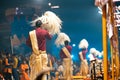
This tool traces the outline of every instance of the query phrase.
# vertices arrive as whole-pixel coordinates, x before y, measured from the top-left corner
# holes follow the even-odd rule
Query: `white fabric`
[[[36,35],[36,31],[34,30],[32,31],[29,32],[29,33],[32,46],[32,49],[35,54],[39,54],[38,44]]]
[[[64,69],[62,65],[60,65],[57,70],[60,72],[63,72],[64,70]]]
[[[91,54],[89,54],[90,61],[91,61],[95,60],[94,56]]]
[[[115,2],[120,1],[120,0],[113,0],[113,2]]]
[[[82,39],[79,44],[79,48],[88,48],[88,44],[89,45],[87,40],[86,39]]]
[[[59,33],[55,41],[55,45],[56,43],[57,47],[62,46],[64,46],[64,41],[68,40],[66,41],[70,42],[70,40],[69,36],[65,33],[61,32],[62,33]]]
[[[99,7],[101,7],[107,4],[108,0],[95,0],[95,5]]]

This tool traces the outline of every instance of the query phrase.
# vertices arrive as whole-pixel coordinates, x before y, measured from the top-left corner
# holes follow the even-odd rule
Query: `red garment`
[[[39,28],[36,29],[36,34],[38,45],[39,50],[45,51],[46,49],[46,38],[49,39],[53,38],[52,37],[46,30]],[[27,46],[28,44],[31,48],[31,44],[30,37],[29,37],[26,43],[27,43]]]
[[[60,53],[60,57],[61,59],[66,58],[67,58],[67,57],[61,48]],[[72,47],[73,46],[68,45],[66,46],[65,46],[70,53],[71,53]]]
[[[86,58],[87,49],[82,51],[83,59],[87,59]]]

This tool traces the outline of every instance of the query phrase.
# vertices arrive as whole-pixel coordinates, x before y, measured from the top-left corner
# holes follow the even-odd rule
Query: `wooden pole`
[[[114,64],[115,60],[115,51],[113,47],[113,36],[115,35],[113,35],[111,39],[110,40],[111,54],[111,62],[112,70],[112,74],[111,74],[112,76],[112,80],[115,80],[115,67],[114,69],[115,62]],[[113,13],[113,2],[114,1],[110,0],[108,2],[108,11],[110,19],[110,24],[111,22],[112,27],[114,27],[114,17],[111,15],[115,15]],[[114,30],[113,29],[113,34],[114,34]]]
[[[114,71],[114,58],[113,51],[112,44],[110,45],[111,49],[111,58],[112,70],[112,75],[111,73],[112,77],[112,80],[115,80]]]
[[[11,52],[13,55],[13,47],[12,36],[10,36],[10,38],[11,44],[10,42],[11,46]]]
[[[106,20],[107,22],[106,17],[107,17],[106,14],[106,6],[107,5],[103,6],[102,11],[103,11],[102,20],[102,33],[103,31],[102,35],[103,47],[103,51],[104,55],[103,53],[103,58],[104,72],[104,80],[108,80],[108,60],[107,47],[107,24]]]
[[[116,25],[115,27],[115,20],[114,15],[115,17],[114,13],[114,9],[113,8],[115,7],[113,1],[114,0],[109,0],[109,5],[110,13],[111,21],[113,28],[113,38],[111,38],[112,48],[113,48],[112,53],[112,62],[113,60],[112,65],[112,80],[116,79],[117,80],[118,80],[119,74],[119,48],[118,45],[119,47],[118,43],[119,45],[118,37],[118,29]],[[114,67],[115,64],[116,67]],[[113,43],[114,42],[116,43]]]

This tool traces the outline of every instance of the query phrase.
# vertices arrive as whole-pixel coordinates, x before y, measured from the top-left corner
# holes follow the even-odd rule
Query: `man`
[[[4,69],[3,73],[4,71],[4,76],[5,80],[12,80],[12,63],[11,54],[10,53],[6,53],[6,55],[4,61],[5,62],[4,65],[5,65]]]
[[[12,57],[13,61],[13,65],[12,72],[14,80],[19,80],[19,77],[17,69],[18,65],[18,57],[17,59],[16,55],[15,53]]]
[[[72,51],[72,46],[69,45],[69,41],[65,40],[67,41],[64,41],[65,47],[62,48],[60,52],[60,57],[63,61],[64,58],[68,58],[69,55],[70,58],[71,49]],[[62,50],[66,48],[69,52],[68,57],[65,53],[64,50]]]
[[[63,65],[64,69],[63,75],[66,79],[67,80],[71,80],[72,71],[71,73],[72,70],[70,69],[72,69],[71,66],[71,54],[70,56],[72,48],[69,44],[69,41],[67,39],[65,42],[64,40],[65,47],[62,48],[60,52],[60,57],[63,61]]]
[[[87,76],[88,74],[88,63],[86,57],[86,55],[88,51],[88,45],[89,45],[87,40],[86,39],[82,39],[79,44],[79,48],[82,50],[79,52],[79,56],[81,61],[80,68],[80,72],[81,76]]]
[[[24,59],[20,66],[21,76],[20,75],[20,80],[30,80],[29,76],[28,75],[29,71],[29,67],[25,59]]]
[[[52,37],[46,30],[41,28],[42,23],[39,19],[37,22],[36,20],[36,29],[32,31],[29,33],[29,37],[27,41],[27,44],[32,47],[32,51],[33,50],[31,57],[30,55],[30,65],[31,71],[30,76],[30,80],[35,80],[35,79],[41,70],[43,70],[47,68],[48,60],[46,52],[46,39],[51,39]],[[46,75],[42,78],[45,78],[42,80],[46,80]]]

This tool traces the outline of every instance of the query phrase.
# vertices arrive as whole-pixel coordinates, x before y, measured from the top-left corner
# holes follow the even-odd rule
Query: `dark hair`
[[[83,51],[87,50],[87,48],[82,48],[81,51]]]
[[[68,45],[69,43],[69,41],[67,40],[63,42],[65,43],[63,44]]]
[[[42,23],[41,20],[37,20],[39,21],[36,21],[36,25],[34,26],[39,27],[40,27]]]

